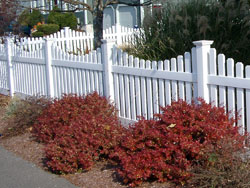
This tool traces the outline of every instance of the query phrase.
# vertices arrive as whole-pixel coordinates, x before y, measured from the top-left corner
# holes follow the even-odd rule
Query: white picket
[[[211,50],[210,48],[210,61],[209,63],[210,75],[214,75],[215,77],[217,75],[217,71],[216,56],[216,51],[213,47]],[[211,85],[210,88],[210,101],[214,107],[215,106],[218,107],[218,93],[217,86],[215,85]]]
[[[78,82],[77,81],[78,86],[78,95],[82,96],[83,95],[83,91],[82,82],[83,84],[82,79],[82,74],[81,69],[77,69],[78,80],[77,78]]]
[[[40,66],[41,70],[41,75],[42,89],[42,93],[41,91],[42,95],[46,95],[47,93],[46,77],[45,67],[44,66]]]
[[[69,70],[69,77],[70,89],[70,93],[75,93],[75,85],[74,82],[75,84],[74,74],[74,70],[75,69],[71,68]]]
[[[218,57],[218,75],[222,77],[225,77],[225,55],[223,54],[219,54]],[[226,110],[226,87],[224,86],[219,86],[219,104],[220,106],[225,108],[225,112]]]
[[[31,46],[30,42],[31,44],[31,38],[28,38],[27,40],[28,44],[27,47],[27,51],[31,52],[32,51]]]
[[[159,79],[159,104],[161,107],[165,106],[165,100],[164,95],[165,97],[164,90],[164,81],[163,79]],[[163,61],[159,61],[158,64],[158,69],[159,71],[163,71]]]
[[[99,84],[98,71],[94,71],[94,89],[99,95]],[[93,63],[96,64],[97,64],[97,51],[93,51]]]
[[[192,48],[191,50],[192,64],[193,79],[195,80],[197,77],[197,61],[196,54],[197,56],[196,52],[196,48]],[[198,88],[197,81],[193,83],[193,96],[195,100],[198,96]]]
[[[14,71],[15,81],[16,79],[15,84],[17,92],[20,92],[20,81],[19,83],[20,79],[20,70],[18,62],[17,64],[16,62],[14,67],[15,73]],[[4,88],[4,84],[3,83],[5,75],[2,69],[6,67],[5,66],[2,61],[1,63],[0,61],[0,68],[1,66],[0,73],[1,77],[0,82],[0,87],[3,88]]]
[[[120,74],[119,77],[119,83],[120,89],[119,87],[120,95],[120,111],[121,117],[125,117],[125,94],[124,83],[124,79],[123,75]],[[118,50],[118,64],[119,66],[123,66],[123,60],[122,58],[123,54],[122,50]]]
[[[72,40],[73,44],[73,48],[72,46],[73,50],[72,48],[73,53],[78,53],[77,48],[77,44],[75,39]],[[76,31],[74,30],[72,30],[72,37],[75,38],[76,38]]]
[[[228,97],[228,112],[230,113],[230,117],[233,118],[235,118],[235,88],[231,87],[228,87],[227,95]],[[227,76],[230,77],[234,77],[234,60],[230,58],[230,59],[227,60]]]
[[[19,82],[19,73],[18,64],[15,63],[14,68],[14,77],[15,81],[14,83],[16,87],[17,92],[19,89],[19,85],[20,87]],[[5,77],[3,70],[5,67],[4,63],[1,61],[0,62],[0,88],[4,88],[4,84],[3,83],[4,78],[2,77]]]
[[[103,76],[101,71],[100,70],[98,74],[99,80],[99,93],[102,97],[103,93]],[[102,64],[102,59],[101,50],[99,47],[97,50],[97,64]]]
[[[90,74],[89,70],[86,70],[86,94],[89,94],[91,92],[90,87],[91,89],[90,83],[91,85],[90,80]],[[89,58],[90,60],[89,55],[90,54],[86,54],[85,57],[85,62],[89,63]]]
[[[17,83],[16,81],[17,85],[16,83],[17,88],[17,92],[21,92],[21,85],[22,87],[21,80],[21,71],[20,64],[19,63],[15,63],[16,74],[17,78]],[[4,89],[4,86],[3,87]]]
[[[68,70],[69,75],[68,73],[69,78],[68,76],[69,85],[69,89],[70,87],[69,93],[75,93],[74,90],[74,81],[73,70],[74,69],[70,68]]]
[[[245,124],[245,111],[244,104],[245,106],[244,99],[244,89],[240,88],[235,89],[237,90],[237,111],[240,118],[238,119],[237,124],[239,126],[241,126],[240,133],[244,134],[245,130],[244,132]],[[239,78],[243,78],[243,75],[244,67],[242,63],[238,62],[236,65],[236,77]]]
[[[68,42],[68,48],[69,46],[68,50],[67,48],[68,52],[72,52],[73,50],[72,40],[68,39],[72,37],[72,32],[70,28],[69,30],[68,37],[66,42]]]
[[[85,95],[87,94],[86,81],[86,71],[85,70],[81,70],[81,74],[82,78],[81,76],[82,81],[81,86],[82,84],[82,94]]]
[[[26,94],[29,94],[31,89],[30,84],[30,73],[29,64],[25,64],[25,69],[26,83]]]
[[[136,105],[135,96],[136,98],[135,91],[135,83],[134,76],[129,75],[131,76],[129,76],[130,88],[130,97],[131,105],[130,103],[131,113],[131,118],[132,120],[136,120]],[[129,67],[132,68],[134,67],[134,59],[132,55],[130,55],[129,58]]]
[[[178,83],[179,93],[179,99],[184,100],[185,100],[185,92],[184,83],[183,81],[179,81]],[[178,72],[184,72],[183,57],[184,56],[178,56],[177,58]]]
[[[57,95],[55,95],[59,98],[60,98],[62,93],[60,92],[62,91],[61,84],[61,79],[60,81],[61,76],[60,67],[54,67],[56,73],[56,77],[54,79],[55,83],[54,81],[54,86],[57,85],[56,88],[57,86]]]
[[[67,77],[67,70],[64,66],[62,69],[63,71],[63,79],[64,83],[63,86],[64,84],[64,89],[63,93],[66,94],[68,93],[68,87],[67,80],[68,82]]]
[[[25,77],[24,68],[24,64],[20,64],[20,70],[21,74],[22,78],[21,76],[22,83],[21,86],[22,84],[21,92],[24,93],[25,93],[25,81],[26,83]]]
[[[118,111],[118,115],[120,116],[120,99],[119,84],[119,75],[116,73],[114,73],[114,94],[116,97],[115,96],[115,101],[116,107]],[[113,51],[114,55],[113,56],[113,66],[118,66],[118,52],[117,48],[114,48]]]
[[[91,69],[89,72],[90,72],[90,93],[93,93],[94,91],[94,73]],[[93,53],[92,51],[89,55],[89,59],[88,63],[93,63]]]
[[[37,74],[38,80],[38,84],[39,82],[38,87],[39,85],[38,90],[40,95],[42,95],[42,73],[41,66],[40,64],[37,68],[37,70],[38,76]],[[20,90],[21,92],[21,89]]]
[[[172,98],[171,95],[171,87],[170,82],[169,80],[165,80],[165,98],[166,106],[169,105],[171,105]],[[164,63],[164,70],[166,71],[170,71],[170,62],[169,60],[165,60]]]
[[[159,106],[158,93],[159,95],[158,88],[158,80],[155,78],[153,78],[153,110],[154,114],[157,113],[159,113]],[[157,63],[158,62],[154,61],[152,63],[152,69],[155,71],[157,71]]]
[[[126,115],[125,117],[130,119],[131,117],[131,113],[130,98],[131,98],[130,93],[130,89],[129,84],[130,86],[129,79],[128,75],[124,75],[124,81],[125,95],[125,99],[126,111]],[[128,67],[128,55],[125,51],[125,53],[123,53],[123,65],[124,67]]]
[[[135,90],[136,104],[136,108],[137,116],[142,116],[141,107],[141,91],[140,80],[139,76],[135,76]],[[134,67],[139,69],[139,58],[135,58],[134,63]]]
[[[147,96],[147,103],[148,119],[154,118],[153,117],[153,108],[152,93],[152,81],[150,77],[148,77],[146,78]],[[148,59],[146,62],[146,69],[152,69],[151,67],[151,63]]]
[[[148,117],[147,106],[147,98],[146,91],[147,93],[146,88],[146,79],[145,77],[141,77],[141,92],[142,108],[142,117],[143,115],[146,119]],[[145,60],[140,60],[140,67],[141,69],[145,69]]]
[[[177,86],[177,82],[176,80],[172,80],[171,84],[172,94],[172,99],[173,101],[177,101],[178,99],[178,93],[177,89],[178,90]],[[176,59],[177,58],[171,58],[171,71],[173,72],[177,72]]]
[[[37,66],[33,65],[33,72],[34,70],[33,75],[34,75],[33,79],[33,83],[34,85],[33,84],[34,90],[34,95],[38,95],[37,86],[37,71],[36,73],[37,68],[36,70]]]
[[[28,64],[27,68],[28,76],[28,83],[29,81],[28,86],[28,94],[34,95],[33,94],[33,75],[34,71],[32,69],[32,64]],[[30,71],[30,75],[29,73]]]
[[[35,66],[35,76],[36,74],[35,79],[35,85],[36,89],[34,90],[36,90],[35,94],[38,95],[39,95],[39,88],[40,82],[39,84],[39,79],[38,74],[39,76],[38,71],[38,66]]]
[[[31,95],[35,95],[35,86],[34,81],[35,77],[34,72],[34,65],[32,64],[30,64],[30,68],[31,76],[30,77],[31,81],[30,79],[31,83]]]
[[[58,91],[58,97],[60,98],[62,95],[64,90],[63,77],[63,71],[61,67],[57,67],[57,71],[58,77],[57,76]]]
[[[67,94],[71,93],[70,77],[70,70],[71,68],[66,67],[68,68],[64,67],[65,75],[65,87],[66,85],[65,90],[65,94]]]
[[[27,64],[22,64],[23,66],[24,81],[24,93],[27,94],[28,94],[28,77]]]
[[[57,71],[57,67],[54,67],[52,71],[53,71],[53,76],[54,84],[55,96],[58,97],[58,89],[57,78],[58,76]]]
[[[192,98],[192,84],[190,82],[186,82],[185,84],[186,100],[189,104],[191,102]],[[191,59],[190,54],[189,52],[185,52],[184,56],[185,66],[185,72],[187,73],[191,73]]]
[[[77,69],[73,69],[74,83],[73,81],[74,86],[74,90],[75,88],[74,93],[75,93],[79,95],[79,91],[78,80],[78,70]]]

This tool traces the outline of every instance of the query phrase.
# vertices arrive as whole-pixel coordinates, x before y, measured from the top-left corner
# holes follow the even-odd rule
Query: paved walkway
[[[2,147],[0,145],[0,188],[77,188],[77,187],[73,185],[66,180],[57,176],[44,171],[33,164],[22,159],[16,156],[12,153],[8,151],[7,151]]]

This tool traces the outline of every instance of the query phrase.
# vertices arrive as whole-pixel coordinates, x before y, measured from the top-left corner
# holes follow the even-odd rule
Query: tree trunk
[[[94,10],[93,15],[94,19],[93,20],[94,39],[94,48],[97,49],[95,48],[100,48],[102,43],[101,41],[103,38],[103,10],[100,10],[98,7]]]

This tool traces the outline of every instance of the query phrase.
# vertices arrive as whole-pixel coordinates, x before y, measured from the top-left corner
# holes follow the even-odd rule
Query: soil
[[[61,175],[61,176],[69,181],[73,184],[79,187],[86,188],[125,188],[129,186],[122,184],[122,182],[119,178],[115,170],[118,167],[107,162],[99,162],[89,171],[75,174]],[[7,138],[0,137],[0,145],[24,159],[33,163],[44,170],[48,171],[48,169],[45,165],[44,160],[45,162],[45,155],[43,149],[44,149],[44,145],[35,141],[32,137],[31,132],[26,133],[18,136]],[[168,183],[161,183],[153,182],[151,183],[145,183],[140,186],[140,188],[172,188],[176,186]],[[3,113],[4,113],[3,109],[0,109],[0,133],[7,126],[3,119]]]

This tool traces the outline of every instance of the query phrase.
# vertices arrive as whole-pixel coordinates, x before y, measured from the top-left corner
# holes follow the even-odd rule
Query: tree
[[[1,0],[0,3],[0,26],[1,24],[0,31],[0,35],[3,35],[4,33],[5,32],[13,30],[10,28],[12,25],[12,28],[14,23],[13,23],[16,19],[18,15],[19,6],[18,0]]]
[[[118,4],[122,4],[130,6],[146,6],[151,4],[151,3],[156,0],[144,0],[143,4],[140,0],[93,0],[93,3],[85,3],[85,1],[80,0],[54,0],[54,4],[57,5],[59,4],[59,1],[64,3],[66,3],[72,7],[72,9],[68,11],[62,10],[62,9],[59,11],[64,12],[74,12],[78,10],[86,10],[90,12],[93,16],[93,20],[94,40],[94,44],[95,48],[100,47],[101,45],[101,39],[103,39],[103,19],[104,9],[109,6],[111,5]],[[47,11],[42,7],[40,7],[40,10]]]

